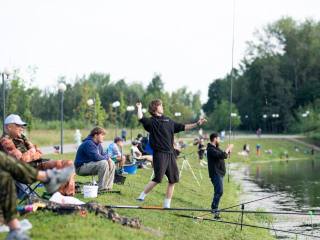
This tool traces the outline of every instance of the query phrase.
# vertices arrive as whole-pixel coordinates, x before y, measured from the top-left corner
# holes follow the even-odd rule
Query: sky
[[[91,1],[77,0],[57,0],[53,1],[33,0],[0,0],[1,11],[0,18],[0,69],[9,66],[20,69],[22,77],[28,78],[27,69],[29,65],[38,67],[33,86],[44,88],[48,86],[56,89],[58,76],[66,76],[67,82],[71,83],[78,76],[88,75],[92,72],[109,73],[113,82],[124,78],[127,83],[142,82],[146,87],[155,73],[160,74],[165,84],[165,91],[172,91],[185,86],[194,93],[200,90],[202,103],[207,102],[208,86],[215,79],[224,77],[231,69],[232,61],[233,14],[234,0],[219,1],[215,0],[200,0],[196,1],[182,0],[95,0]],[[319,21],[320,0],[235,0],[234,51],[234,68],[238,66],[245,53],[247,41],[255,40],[253,32],[285,16],[289,16],[301,21],[310,18]]]

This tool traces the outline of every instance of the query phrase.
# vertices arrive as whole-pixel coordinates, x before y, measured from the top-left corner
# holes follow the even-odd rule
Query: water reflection
[[[244,201],[248,201],[280,193],[285,193],[284,195],[265,201],[259,202],[255,205],[245,206],[252,209],[262,207],[269,211],[293,211],[297,212],[302,211],[306,212],[311,211],[320,213],[320,186],[312,187],[319,183],[320,179],[319,173],[320,171],[320,159],[310,159],[308,160],[290,161],[286,160],[262,163],[252,163],[239,166],[234,173],[234,179],[242,184],[242,187],[246,193]],[[311,227],[306,227],[310,222],[310,218],[302,218],[297,217],[284,221],[280,221],[276,224],[280,229],[305,232],[306,231],[311,231]],[[314,217],[314,230],[318,237],[320,234],[320,217]],[[291,192],[294,190],[301,190],[299,191]]]

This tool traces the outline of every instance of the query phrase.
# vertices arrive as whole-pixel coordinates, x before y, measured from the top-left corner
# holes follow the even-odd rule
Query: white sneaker
[[[204,165],[201,161],[200,166],[204,166]]]
[[[207,166],[207,162],[203,162],[203,166]]]

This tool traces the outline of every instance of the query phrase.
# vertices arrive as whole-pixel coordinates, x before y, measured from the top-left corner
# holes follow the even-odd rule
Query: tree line
[[[320,125],[319,119],[320,115],[320,23],[310,19],[300,22],[289,17],[285,17],[266,26],[260,31],[255,32],[255,41],[247,42],[247,50],[238,69],[234,69],[233,98],[233,113],[237,114],[233,125],[243,130],[252,129],[256,131],[259,127],[268,132],[287,132],[296,133],[318,129]],[[208,100],[202,108],[210,120],[208,127],[218,130],[229,129],[229,102],[230,96],[231,74],[227,74],[225,78],[215,79],[210,85],[208,91]]]
[[[200,92],[192,93],[186,86],[170,93],[164,90],[164,83],[160,74],[155,74],[149,83],[145,86],[142,82],[127,83],[122,79],[115,82],[110,81],[110,74],[92,72],[89,76],[77,77],[71,83],[67,83],[65,77],[59,77],[55,85],[42,90],[32,85],[37,68],[33,67],[29,67],[30,75],[30,79],[21,79],[19,69],[14,70],[14,74],[10,79],[6,81],[5,91],[6,95],[6,115],[14,113],[20,115],[24,120],[28,122],[27,130],[32,130],[33,128],[56,129],[60,128],[59,122],[61,117],[61,94],[58,89],[58,84],[62,82],[66,84],[67,88],[64,94],[63,109],[66,128],[83,128],[94,123],[94,105],[89,106],[86,102],[90,99],[95,99],[95,115],[96,125],[107,127],[115,123],[117,117],[119,127],[131,127],[135,128],[139,124],[136,114],[136,102],[142,102],[144,108],[147,108],[148,102],[154,99],[162,99],[164,108],[164,114],[178,121],[185,122],[195,122],[200,117],[201,111]],[[116,101],[120,101],[120,105],[116,110],[111,104]],[[127,111],[127,106],[134,106],[135,110],[131,112]],[[175,115],[176,111],[181,113],[179,120]],[[150,116],[147,111],[146,115]]]
[[[259,127],[268,132],[277,132],[300,133],[306,131],[317,130],[320,126],[320,23],[310,19],[300,22],[289,17],[285,17],[266,26],[260,31],[255,31],[255,41],[247,42],[247,49],[245,55],[237,69],[233,69],[234,74],[233,83],[233,99],[232,112],[236,114],[232,119],[232,125],[241,130],[251,130],[256,131]],[[200,101],[200,92],[192,93],[187,87],[183,87],[170,93],[164,90],[164,83],[160,74],[155,73],[149,84],[145,85],[140,82],[127,83],[122,79],[112,82],[109,74],[92,72],[89,76],[77,77],[69,84],[64,77],[58,77],[56,84],[43,90],[33,86],[37,69],[34,65],[29,70],[30,79],[21,79],[19,69],[15,70],[13,75],[6,83],[6,114],[17,113],[28,122],[29,131],[34,127],[59,129],[60,113],[60,94],[57,88],[59,82],[66,83],[67,89],[64,94],[64,119],[70,128],[83,128],[94,121],[93,106],[88,106],[87,100],[95,98],[96,118],[96,124],[106,127],[116,122],[116,112],[111,103],[117,101],[121,102],[117,112],[119,127],[137,126],[138,122],[135,112],[126,112],[126,107],[141,101],[145,109],[150,100],[160,98],[163,102],[165,115],[183,123],[196,122],[204,113],[209,121],[202,127],[215,131],[228,130],[230,113],[229,108],[231,74],[227,74],[225,77],[213,80],[208,89],[208,101],[202,105]],[[175,117],[175,112],[180,112],[182,117]]]

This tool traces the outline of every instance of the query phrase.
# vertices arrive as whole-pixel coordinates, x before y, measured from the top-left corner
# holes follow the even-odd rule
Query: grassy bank
[[[254,228],[244,227],[241,233],[240,228],[233,225],[214,222],[195,220],[177,217],[174,213],[197,216],[201,214],[200,212],[181,212],[149,210],[142,210],[114,209],[123,216],[141,218],[143,226],[159,231],[160,235],[155,235],[149,231],[133,229],[128,227],[124,227],[109,220],[97,217],[90,213],[85,219],[79,215],[75,216],[64,215],[59,217],[54,213],[46,211],[45,212],[39,211],[25,215],[33,225],[31,232],[33,239],[123,239],[127,238],[136,239],[148,239],[155,237],[158,239],[273,239],[268,231]],[[188,160],[202,187],[199,187],[190,170],[184,168],[182,174],[179,185],[177,184],[171,206],[175,208],[210,208],[213,194],[213,188],[208,176],[207,168],[203,167],[199,168],[198,159],[197,155],[191,155]],[[125,185],[114,185],[113,190],[120,190],[122,195],[99,195],[95,200],[103,204],[114,205],[163,206],[165,196],[166,186],[165,180],[152,191],[148,195],[144,204],[135,200],[149,181],[153,170],[138,170],[137,175],[128,175],[126,180]],[[224,194],[221,200],[220,208],[239,204],[237,197],[238,186],[234,182],[227,183],[227,177],[224,180]],[[244,223],[263,226],[261,221],[265,220],[260,216],[248,215],[244,217]],[[237,222],[240,214],[224,213],[222,215],[224,221]],[[46,155],[45,158],[60,159],[74,159],[75,153],[60,155]],[[90,177],[82,177],[76,176],[76,181],[90,181]],[[197,147],[188,147],[185,153],[194,152]],[[84,199],[82,195],[76,193],[76,197],[86,202],[89,200]],[[129,152],[129,146],[125,146],[124,152]],[[181,167],[182,159],[179,158],[178,163]],[[200,169],[202,174],[203,179],[200,178]],[[1,233],[0,238],[6,235]]]

